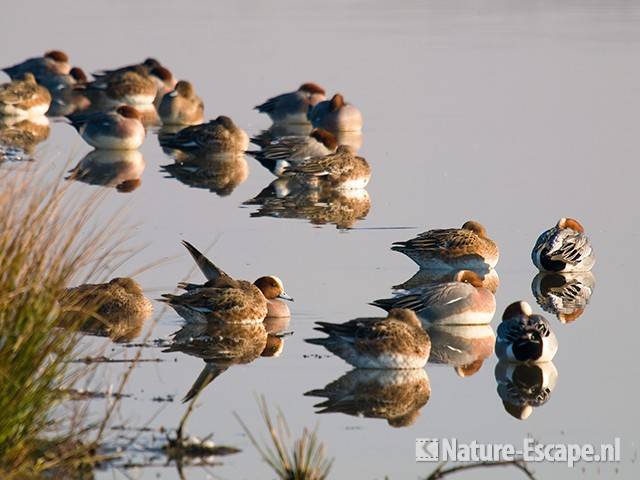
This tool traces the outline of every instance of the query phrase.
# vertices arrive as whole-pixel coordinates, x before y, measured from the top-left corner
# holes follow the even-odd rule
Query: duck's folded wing
[[[585,235],[576,233],[565,236],[559,249],[551,253],[551,258],[554,260],[559,260],[565,263],[572,264],[577,264],[586,258],[591,254],[591,246],[589,240]]]

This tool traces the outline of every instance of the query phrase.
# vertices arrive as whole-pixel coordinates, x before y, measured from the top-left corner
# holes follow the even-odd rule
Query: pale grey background
[[[226,271],[248,280],[265,273],[278,273],[296,300],[285,350],[279,360],[263,359],[227,372],[207,389],[190,423],[190,431],[244,449],[213,471],[222,478],[272,478],[230,413],[236,410],[256,431],[263,432],[253,394],[264,394],[270,403],[282,407],[295,433],[319,420],[320,435],[336,458],[333,478],[414,478],[431,470],[428,465],[414,463],[414,438],[455,436],[464,441],[520,442],[527,433],[544,442],[598,442],[623,437],[623,462],[619,465],[582,465],[570,471],[563,465],[536,465],[540,478],[636,477],[638,471],[637,342],[640,332],[636,311],[638,226],[637,193],[640,117],[640,3],[632,1],[451,1],[353,2],[335,1],[168,2],[159,1],[59,2],[14,2],[3,5],[0,21],[0,65],[11,64],[54,47],[68,51],[74,63],[89,71],[157,57],[179,77],[191,80],[206,103],[207,117],[228,114],[252,135],[269,124],[251,108],[268,97],[312,80],[343,94],[363,111],[365,121],[363,154],[373,166],[371,214],[355,227],[413,226],[416,230],[355,230],[343,234],[331,226],[316,229],[303,220],[251,219],[240,203],[260,192],[272,176],[249,158],[250,178],[225,199],[162,177],[158,166],[168,162],[151,134],[142,149],[147,163],[140,188],[128,196],[113,192],[102,207],[105,215],[127,203],[129,218],[136,225],[134,242],[151,245],[118,272],[124,275],[160,258],[180,257],[137,277],[152,297],[171,289],[193,265],[178,242],[184,237],[202,248],[218,240],[210,254]],[[596,291],[586,312],[575,324],[564,326],[553,320],[561,345],[555,362],[560,378],[550,401],[523,423],[507,416],[497,395],[491,359],[473,378],[459,379],[450,367],[427,366],[433,395],[413,427],[393,430],[383,421],[313,414],[313,400],[301,393],[323,386],[349,369],[340,359],[305,359],[302,354],[323,352],[303,343],[315,319],[341,321],[378,312],[366,303],[389,293],[390,287],[407,279],[416,271],[411,261],[389,250],[389,244],[425,228],[457,226],[470,218],[482,221],[501,247],[498,311],[517,298],[533,302],[529,285],[535,272],[528,255],[538,234],[562,216],[575,216],[586,226],[598,254]],[[122,417],[141,425],[161,407],[149,401],[154,395],[183,395],[201,368],[202,361],[173,353],[166,363],[141,365],[127,389],[140,399],[125,402]],[[54,124],[49,140],[39,148],[39,162],[58,173],[68,159],[77,160],[89,149],[68,125]],[[184,410],[178,402],[165,405],[151,425],[174,426]],[[162,319],[153,337],[165,336],[179,327],[179,318],[170,311]],[[134,478],[177,478],[174,470],[126,472]],[[514,471],[476,472],[472,478],[516,478]],[[115,379],[116,369],[104,369],[105,382]],[[126,478],[121,472],[107,472],[99,478]],[[187,478],[203,478],[204,472],[194,468]],[[97,188],[77,185],[79,192]]]

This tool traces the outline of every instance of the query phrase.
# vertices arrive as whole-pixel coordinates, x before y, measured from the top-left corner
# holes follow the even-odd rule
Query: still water
[[[180,241],[185,238],[208,252],[209,257],[231,275],[252,280],[263,274],[278,274],[295,300],[281,355],[231,367],[205,389],[187,427],[190,433],[243,449],[205,472],[197,467],[186,470],[185,478],[273,478],[231,413],[236,412],[255,433],[265,434],[255,397],[262,394],[270,405],[283,409],[293,433],[316,424],[335,461],[332,478],[395,479],[425,477],[433,466],[415,462],[414,438],[424,437],[520,444],[527,435],[545,443],[623,441],[621,464],[533,465],[540,478],[635,478],[638,472],[637,339],[640,335],[635,306],[638,230],[638,179],[640,88],[640,4],[628,1],[477,1],[325,2],[313,5],[294,1],[208,2],[127,1],[82,3],[65,0],[5,4],[0,21],[0,64],[9,65],[56,47],[69,53],[73,62],[90,72],[157,57],[179,78],[191,80],[205,103],[205,118],[226,114],[253,136],[269,126],[269,119],[251,109],[265,99],[313,80],[331,93],[339,91],[364,113],[362,149],[373,170],[365,207],[346,223],[257,214],[259,207],[242,205],[269,185],[274,177],[250,157],[227,189],[198,188],[169,176],[162,166],[173,162],[159,147],[156,134],[150,131],[135,164],[142,183],[130,193],[111,190],[98,214],[105,217],[123,207],[133,228],[131,244],[147,247],[115,272],[125,276],[161,259],[165,262],[136,276],[151,298],[173,290],[178,280],[202,281]],[[566,326],[549,316],[561,344],[554,363],[558,378],[548,401],[523,422],[508,415],[497,392],[494,355],[473,375],[462,377],[451,366],[428,363],[426,370],[431,395],[411,425],[393,428],[383,419],[358,418],[338,413],[316,415],[314,405],[322,400],[302,394],[322,388],[351,370],[343,361],[306,342],[315,320],[339,322],[383,313],[367,303],[390,295],[392,287],[409,279],[418,270],[409,259],[388,249],[391,244],[429,228],[457,227],[470,218],[481,221],[501,248],[495,327],[506,304],[524,298],[539,311],[530,288],[536,272],[529,255],[538,234],[566,215],[581,219],[597,251],[594,296],[581,317]],[[205,365],[198,357],[147,347],[142,357],[164,359],[162,363],[140,363],[129,382],[117,422],[132,426],[175,427],[186,408],[180,402]],[[70,125],[53,121],[49,138],[37,147],[36,162],[55,175],[91,151]],[[100,471],[97,478],[179,478],[171,467]],[[150,338],[167,338],[183,324],[173,311],[165,311]],[[106,386],[117,380],[121,366],[101,366],[94,383]],[[494,469],[474,472],[470,478],[515,478],[514,470]],[[107,352],[110,356],[131,356],[134,351],[114,344]],[[73,187],[80,192],[104,188],[78,183]],[[174,402],[156,403],[152,398],[174,396]],[[2,174],[23,165],[5,162]],[[95,400],[92,408],[102,413],[105,401]]]

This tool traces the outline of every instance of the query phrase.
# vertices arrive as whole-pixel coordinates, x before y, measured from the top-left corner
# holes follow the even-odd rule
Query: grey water
[[[187,1],[89,2],[41,1],[7,3],[0,18],[0,64],[9,65],[54,48],[69,52],[72,62],[90,72],[157,57],[180,79],[190,79],[204,101],[206,119],[225,113],[252,136],[269,126],[268,119],[251,109],[269,97],[313,80],[358,106],[365,116],[361,154],[372,165],[373,175],[367,190],[370,203],[343,228],[303,218],[252,217],[256,206],[242,206],[274,180],[270,173],[249,157],[247,169],[222,196],[208,189],[194,188],[167,176],[160,167],[173,161],[161,151],[153,129],[140,150],[145,161],[140,186],[128,194],[111,189],[97,212],[102,219],[124,207],[133,244],[146,247],[114,273],[126,276],[161,259],[162,263],[135,276],[152,299],[173,290],[179,280],[203,280],[180,243],[183,238],[202,248],[222,268],[235,277],[252,280],[263,274],[278,274],[295,300],[281,355],[229,368],[203,391],[187,427],[190,433],[242,449],[205,472],[196,466],[185,470],[185,478],[273,478],[233,415],[235,411],[255,433],[266,435],[255,398],[263,394],[270,406],[282,408],[294,435],[314,424],[335,462],[331,478],[424,478],[435,465],[415,462],[415,438],[457,438],[459,442],[520,443],[528,435],[543,443],[605,443],[621,437],[621,463],[587,464],[538,463],[532,466],[539,478],[635,478],[638,472],[637,341],[640,335],[636,302],[639,233],[637,204],[640,149],[640,3],[631,1],[327,1],[318,3],[288,1],[207,2]],[[528,255],[538,235],[564,216],[577,217],[586,228],[598,256],[593,297],[583,313],[574,323],[562,324],[549,315],[560,345],[554,364],[559,376],[548,401],[523,421],[507,413],[496,390],[495,357],[490,355],[475,374],[462,378],[449,366],[429,363],[426,368],[431,394],[413,424],[396,429],[383,420],[313,412],[317,400],[302,393],[323,387],[351,370],[343,361],[305,342],[316,320],[339,322],[382,313],[367,303],[384,297],[418,270],[408,258],[389,250],[390,244],[430,228],[457,227],[470,218],[482,222],[501,250],[494,330],[506,305],[523,298],[540,311],[530,290],[536,271]],[[127,386],[116,420],[130,426],[176,427],[186,408],[180,401],[204,366],[200,358],[148,348],[142,357],[165,359],[160,363],[140,363]],[[36,148],[35,161],[53,176],[73,165],[91,150],[68,124],[52,120],[50,136]],[[111,469],[97,472],[97,478],[179,478],[173,466],[129,470]],[[153,328],[151,338],[168,338],[183,322],[167,309]],[[105,386],[115,382],[124,366],[101,365],[94,381]],[[506,468],[473,471],[468,478],[514,478],[518,473]],[[130,357],[133,351],[113,343],[108,355]],[[19,161],[1,164],[2,175],[25,168]],[[106,188],[76,182],[73,187],[79,194]],[[176,401],[158,404],[152,398],[169,395]],[[91,408],[102,413],[105,400],[94,400]]]

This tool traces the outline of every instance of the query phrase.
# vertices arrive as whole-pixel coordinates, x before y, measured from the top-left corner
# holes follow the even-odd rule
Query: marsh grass
[[[300,437],[291,443],[291,434],[283,414],[279,411],[274,420],[263,397],[258,400],[261,415],[267,427],[271,442],[271,446],[259,442],[239,416],[234,414],[252,443],[263,459],[273,470],[280,480],[325,480],[328,476],[333,463],[333,459],[327,459],[324,444],[319,440],[316,429],[310,430],[305,427]]]
[[[84,442],[83,422],[76,419],[63,422],[52,415],[63,400],[60,389],[69,388],[86,373],[86,368],[75,368],[68,361],[77,349],[78,341],[77,326],[90,312],[57,303],[66,286],[107,274],[128,253],[118,249],[123,239],[117,224],[117,215],[100,224],[94,223],[94,214],[101,197],[94,195],[83,198],[70,194],[69,186],[64,184],[59,177],[48,179],[43,173],[28,169],[23,172],[3,174],[0,180],[0,383],[0,478],[7,479],[35,476],[46,470],[58,469],[81,463],[96,452],[94,441]]]

